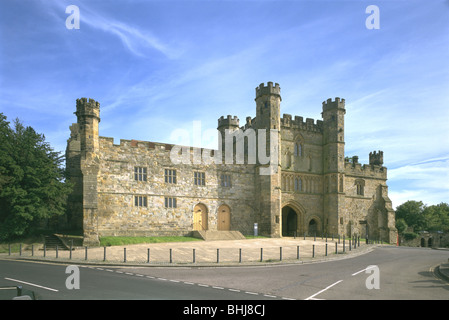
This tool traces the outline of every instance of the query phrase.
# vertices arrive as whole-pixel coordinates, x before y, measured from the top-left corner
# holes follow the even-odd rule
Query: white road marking
[[[366,268],[357,272],[353,273],[352,276],[354,276],[365,271],[373,268],[375,266],[370,266]]]
[[[340,280],[330,285],[323,289],[311,296],[305,299],[306,300],[311,300],[311,299],[325,291],[339,283],[343,281],[344,280]]]
[[[44,289],[51,291],[58,292],[59,290],[54,289],[50,288],[35,284],[19,280],[15,279],[7,278],[5,278],[3,279],[13,281],[25,284],[36,287]]]

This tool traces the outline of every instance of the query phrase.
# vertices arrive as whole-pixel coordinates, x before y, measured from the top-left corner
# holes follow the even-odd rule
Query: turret
[[[345,193],[344,186],[345,175],[344,146],[344,126],[345,104],[345,100],[337,97],[333,102],[331,98],[322,103],[323,131],[323,155],[324,191],[324,218],[325,216],[324,230],[329,233],[341,233],[344,231],[341,223],[339,223],[340,217],[344,216]]]
[[[76,111],[74,113],[77,117],[79,128],[81,144],[81,151],[83,155],[86,152],[95,152],[99,150],[99,133],[100,111],[100,103],[92,99],[82,98],[76,100]]]
[[[81,188],[82,192],[82,198],[83,222],[83,245],[99,245],[98,222],[98,193],[97,184],[99,168],[99,133],[100,111],[100,103],[92,99],[82,98],[76,100],[76,110],[75,114],[77,117],[79,130],[80,146],[80,168],[82,175],[78,181],[79,185],[75,188]]]
[[[259,226],[260,233],[274,237],[279,237],[282,233],[281,227],[282,223],[281,218],[281,180],[280,159],[281,151],[280,128],[281,124],[280,119],[280,105],[281,99],[279,83],[268,82],[266,86],[262,83],[256,88],[256,119],[254,129],[257,130],[258,150],[258,165],[256,168],[256,190],[258,190],[258,197],[257,202],[259,205],[257,219]],[[262,136],[263,130],[265,130],[266,150],[260,150]],[[269,163],[261,162],[261,157],[265,158],[269,156]]]
[[[268,82],[266,86],[262,83],[256,89],[256,111],[257,127],[261,129],[280,129],[280,103],[282,100],[280,94],[280,87],[277,82],[273,87],[273,82]]]
[[[382,166],[383,164],[383,151],[379,151],[378,153],[375,151],[369,153],[369,164],[371,165],[375,165]]]

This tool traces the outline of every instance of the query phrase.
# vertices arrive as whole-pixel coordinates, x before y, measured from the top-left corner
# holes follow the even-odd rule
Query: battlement
[[[283,116],[281,119],[281,126],[294,129],[298,129],[310,131],[315,132],[322,132],[323,125],[323,121],[321,120],[317,120],[315,124],[315,120],[310,118],[306,118],[306,120],[304,123],[303,117],[297,116],[295,116],[294,120],[292,120],[292,116],[289,114],[283,114]]]
[[[326,111],[334,109],[341,109],[345,110],[345,99],[341,99],[338,97],[337,96],[333,102],[331,98],[327,99],[327,101],[323,101],[322,105],[323,109],[323,111]]]
[[[273,82],[267,82],[267,86],[264,85],[264,83],[262,83],[258,86],[260,87],[256,87],[256,99],[264,95],[276,95],[280,97],[280,87],[278,83],[274,83],[276,84],[273,86]]]
[[[369,153],[369,164],[372,165],[378,165],[382,166],[383,164],[383,151],[378,150],[380,151],[377,153],[376,151],[372,152]]]
[[[382,166],[381,164],[373,164],[370,159],[370,164],[362,164],[358,162],[358,156],[354,156],[350,158],[348,157],[345,158],[345,173],[348,175],[359,176],[359,177],[387,179],[387,168]]]
[[[76,110],[75,115],[76,113],[77,117],[82,116],[94,116],[99,118],[100,107],[100,103],[90,98],[89,99],[85,98],[81,98],[76,100]]]
[[[239,127],[239,118],[236,116],[232,117],[231,115],[227,115],[227,116],[225,119],[223,115],[218,120],[218,128],[223,127]]]

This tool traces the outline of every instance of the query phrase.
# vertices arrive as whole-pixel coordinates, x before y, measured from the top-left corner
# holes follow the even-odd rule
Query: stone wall
[[[193,213],[195,205],[200,203],[206,206],[208,213],[208,230],[217,230],[217,209],[224,204],[228,205],[231,210],[231,229],[235,229],[245,233],[251,233],[254,216],[254,166],[217,164],[207,165],[173,164],[170,158],[170,145],[128,140],[121,140],[119,145],[115,145],[112,138],[100,137],[100,158],[102,159],[98,179],[99,235],[188,235],[193,229]],[[146,168],[147,174],[146,181],[136,181],[134,177],[134,167]],[[176,183],[165,183],[165,169],[176,169]],[[194,185],[194,172],[201,172],[205,174],[205,185]],[[220,178],[223,172],[231,177],[231,187],[222,187]],[[176,198],[176,208],[165,208],[165,197]],[[135,196],[147,197],[147,206],[135,206]]]

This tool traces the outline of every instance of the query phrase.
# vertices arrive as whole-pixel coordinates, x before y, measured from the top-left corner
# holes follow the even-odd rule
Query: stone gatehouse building
[[[244,234],[252,234],[254,223],[258,224],[259,234],[276,237],[309,234],[359,235],[396,243],[395,215],[388,195],[387,170],[383,165],[383,151],[369,153],[369,164],[359,164],[357,156],[345,157],[344,122],[346,100],[338,98],[322,102],[322,120],[316,120],[280,113],[281,96],[279,84],[267,83],[256,87],[256,117],[247,117],[243,125],[236,116],[219,117],[217,131],[223,134],[230,132],[265,129],[278,135],[266,135],[266,155],[270,154],[270,146],[279,146],[270,164],[246,161],[242,164],[192,162],[174,164],[170,156],[175,145],[135,140],[121,140],[117,145],[112,138],[99,136],[100,103],[92,99],[77,99],[75,114],[78,120],[70,128],[71,132],[66,151],[67,178],[74,183],[74,190],[68,200],[70,225],[83,228],[85,244],[98,244],[100,236],[133,235],[137,236],[172,235],[187,235],[196,230],[236,230]],[[220,154],[225,145],[223,140],[216,150],[209,151],[211,155]],[[275,167],[271,174],[260,174],[268,166]],[[245,160],[249,151],[245,148]]]

